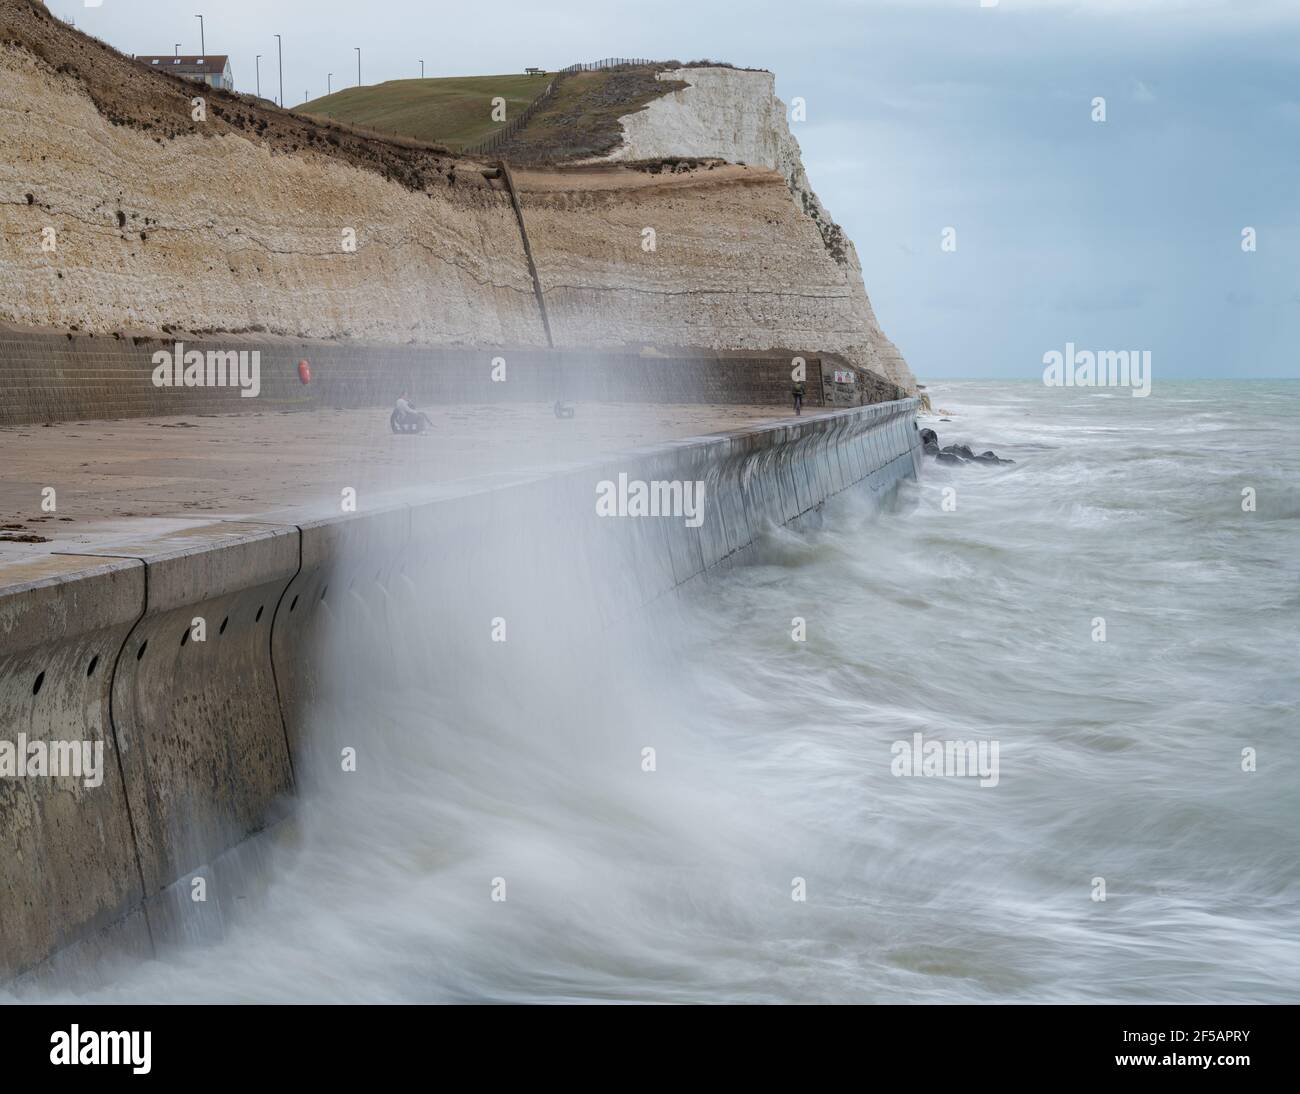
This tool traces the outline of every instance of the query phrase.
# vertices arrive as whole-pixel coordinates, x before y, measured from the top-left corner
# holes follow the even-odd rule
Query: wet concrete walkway
[[[548,404],[443,405],[426,408],[436,427],[424,435],[393,435],[388,428],[388,409],[183,416],[0,427],[0,585],[12,580],[34,560],[53,553],[111,546],[227,519],[247,519],[276,509],[338,507],[344,487],[356,489],[360,505],[380,495],[438,482],[583,459],[655,442],[704,435],[785,417],[783,407],[739,406],[579,403],[573,420],[556,420]],[[54,490],[55,511],[41,509],[47,487]]]

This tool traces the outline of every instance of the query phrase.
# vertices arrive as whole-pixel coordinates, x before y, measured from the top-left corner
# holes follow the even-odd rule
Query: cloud
[[[1277,23],[1300,23],[1300,7],[1291,0],[996,0],[992,7],[985,9],[986,14],[995,17],[1002,13],[1056,12],[1085,15],[1114,16],[1132,19],[1182,17],[1197,20],[1232,23],[1237,26]],[[885,6],[916,8],[980,9],[980,0],[882,0]]]

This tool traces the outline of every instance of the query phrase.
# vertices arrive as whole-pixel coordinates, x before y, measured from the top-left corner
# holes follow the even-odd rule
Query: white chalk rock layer
[[[645,108],[621,118],[625,142],[605,159],[609,161],[632,161],[671,158],[717,158],[732,163],[766,167],[781,173],[798,208],[816,222],[825,244],[837,260],[847,265],[861,288],[861,311],[865,338],[859,349],[867,358],[864,363],[908,389],[915,390],[916,380],[899,351],[880,330],[862,282],[860,264],[853,244],[829,215],[812,189],[803,166],[800,147],[789,129],[786,106],[775,94],[775,78],[771,72],[717,67],[690,67],[659,72],[659,81],[685,81],[688,86],[651,101]]]

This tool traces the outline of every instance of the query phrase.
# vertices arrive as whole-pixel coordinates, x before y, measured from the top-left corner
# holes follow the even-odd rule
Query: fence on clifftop
[[[522,112],[509,121],[500,129],[484,140],[472,145],[466,145],[461,152],[468,154],[485,154],[495,151],[510,140],[552,96],[556,86],[560,81],[562,75],[558,74],[547,85],[540,95],[529,103]]]
[[[581,72],[658,64],[659,62],[642,58],[607,58],[588,63],[576,63],[559,70],[545,88],[522,112],[511,119],[500,129],[480,142],[461,148],[462,154],[481,155],[493,152],[502,147],[529,122],[539,109],[547,103],[564,77]]]
[[[594,62],[586,63],[576,63],[560,70],[560,73],[564,74],[622,67],[650,65],[660,63],[651,59],[639,58],[606,58]]]

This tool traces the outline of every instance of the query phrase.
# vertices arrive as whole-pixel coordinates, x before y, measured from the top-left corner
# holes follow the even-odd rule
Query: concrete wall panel
[[[138,561],[56,556],[0,568],[0,668],[0,746],[13,762],[35,742],[46,751],[54,742],[86,743],[101,750],[100,785],[87,787],[85,777],[18,774],[18,767],[0,777],[0,981],[25,972],[64,945],[106,930],[143,900],[130,817],[110,720],[110,691],[114,661],[145,605],[144,568]]]

